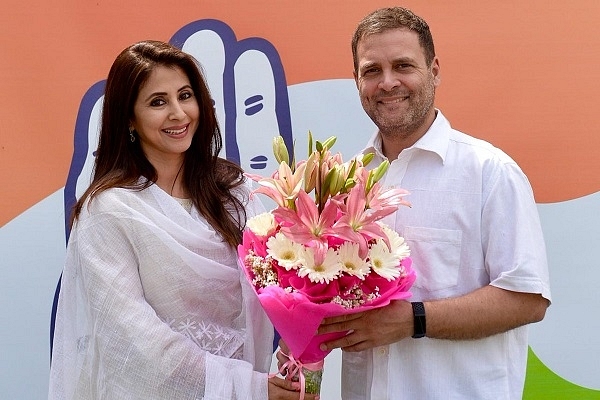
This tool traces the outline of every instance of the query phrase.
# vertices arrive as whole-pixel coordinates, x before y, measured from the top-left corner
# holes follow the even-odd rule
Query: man
[[[527,324],[542,320],[551,301],[544,242],[532,190],[526,177],[514,161],[500,150],[485,142],[454,130],[440,111],[434,108],[435,89],[440,83],[440,66],[427,22],[408,10],[399,7],[376,10],[360,22],[352,40],[355,79],[363,107],[379,129],[364,151],[376,153],[373,165],[387,158],[392,164],[381,183],[409,189],[412,208],[404,207],[385,222],[391,225],[408,241],[417,277],[410,301],[394,301],[386,307],[352,315],[325,319],[318,332],[349,331],[348,336],[323,344],[329,349],[341,347],[343,351],[342,395],[344,399],[494,399],[520,399],[523,391],[527,357]]]

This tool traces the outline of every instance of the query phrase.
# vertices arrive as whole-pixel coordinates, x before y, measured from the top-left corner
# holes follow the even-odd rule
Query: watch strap
[[[412,302],[411,305],[412,305],[414,321],[414,333],[411,338],[421,338],[426,336],[426,320],[424,304],[421,302]]]

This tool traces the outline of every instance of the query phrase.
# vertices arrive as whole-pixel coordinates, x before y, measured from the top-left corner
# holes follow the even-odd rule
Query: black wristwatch
[[[422,302],[411,302],[412,306],[414,319],[414,333],[412,338],[421,338],[426,336],[426,321],[425,310],[424,306]]]

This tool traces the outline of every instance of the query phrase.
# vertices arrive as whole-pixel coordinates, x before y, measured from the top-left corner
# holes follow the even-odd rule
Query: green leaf
[[[323,146],[321,142],[320,141],[316,141],[315,146],[316,151],[320,153],[322,153],[323,149]]]

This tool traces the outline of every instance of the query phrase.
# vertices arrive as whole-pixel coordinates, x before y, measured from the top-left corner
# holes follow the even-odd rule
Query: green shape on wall
[[[523,400],[572,400],[576,399],[589,400],[600,400],[600,391],[579,386],[564,379],[553,372],[541,362],[541,361],[534,353],[530,347],[528,353],[527,375],[526,376]]]

